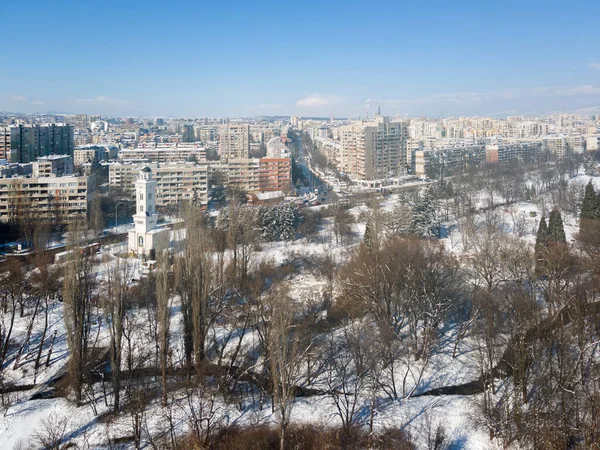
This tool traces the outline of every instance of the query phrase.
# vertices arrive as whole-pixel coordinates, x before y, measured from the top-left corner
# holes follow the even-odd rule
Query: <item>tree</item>
[[[162,405],[166,407],[167,401],[167,369],[169,345],[170,319],[170,306],[169,301],[170,295],[168,281],[168,257],[164,252],[160,252],[158,256],[158,264],[156,277],[157,314],[159,355],[162,383]]]
[[[291,414],[296,387],[299,377],[301,360],[299,356],[298,339],[295,331],[296,327],[293,322],[294,309],[290,306],[291,300],[282,289],[275,289],[270,293],[271,299],[270,324],[268,336],[269,360],[269,368],[272,384],[273,405],[279,421],[280,429],[280,450],[284,450],[286,445],[286,431],[290,422]]]
[[[537,256],[541,250],[546,247],[549,239],[549,235],[547,223],[544,215],[542,215],[538,228],[536,236],[535,252]]]
[[[106,318],[110,334],[110,349],[112,372],[113,393],[114,397],[113,409],[116,413],[120,407],[121,371],[123,330],[123,321],[126,310],[126,305],[130,295],[129,286],[132,270],[127,260],[122,261],[119,257],[116,261],[107,263],[107,279],[104,302]]]
[[[420,195],[417,199],[413,207],[413,211],[412,232],[421,237],[431,237],[437,235],[438,233],[436,222],[437,221],[434,200],[430,191],[426,190],[424,195]]]
[[[591,181],[591,180],[586,186],[581,208],[580,221],[580,240],[585,246],[596,248],[600,247],[600,191],[597,196]]]
[[[383,217],[376,200],[373,200],[371,207],[371,211],[367,219],[364,237],[363,240],[366,246],[370,249],[378,249],[380,245],[382,237],[382,231]]]
[[[333,229],[336,240],[336,244],[345,243],[348,239],[352,233],[351,226],[353,219],[352,215],[345,209],[343,205],[339,203],[332,205],[333,221]]]
[[[562,244],[566,244],[566,239],[562,220],[560,212],[558,210],[554,209],[550,214],[548,226],[548,238],[549,242],[557,243]]]
[[[65,265],[63,284],[64,318],[68,345],[70,354],[68,370],[77,403],[81,404],[84,373],[88,351],[89,335],[91,330],[92,296],[96,281],[95,261],[93,255],[85,255],[81,250],[85,233],[81,223],[75,222],[70,229],[69,237],[70,241],[68,247],[71,252],[70,260]]]

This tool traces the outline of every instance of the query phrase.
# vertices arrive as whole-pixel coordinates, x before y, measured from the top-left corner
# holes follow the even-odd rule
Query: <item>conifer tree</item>
[[[540,222],[536,236],[536,242],[535,246],[536,250],[536,254],[542,249],[546,247],[548,241],[549,235],[548,228],[544,214],[540,221]]]
[[[584,220],[593,220],[600,219],[600,198],[596,194],[593,186],[591,181],[586,185],[584,197],[582,201],[581,214],[580,213],[581,224],[584,224]]]
[[[562,244],[566,244],[566,238],[563,224],[561,216],[558,210],[554,209],[550,214],[549,218],[548,229],[548,238],[549,242],[557,243]]]
[[[434,200],[432,193],[428,188],[423,196],[419,196],[413,208],[413,216],[412,231],[416,234],[422,237],[430,237],[436,235],[436,224],[437,224]]]

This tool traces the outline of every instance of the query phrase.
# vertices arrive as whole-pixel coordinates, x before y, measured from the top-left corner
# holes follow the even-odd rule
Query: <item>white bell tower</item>
[[[157,227],[158,215],[156,212],[156,180],[153,179],[150,167],[144,167],[140,172],[138,179],[135,183],[136,195],[136,212],[134,216],[135,229],[138,234],[143,234]]]
[[[167,248],[169,244],[169,228],[158,228],[158,215],[156,211],[156,194],[157,182],[152,176],[152,172],[149,167],[145,167],[140,170],[138,178],[135,183],[136,207],[136,211],[133,216],[134,222],[134,228],[129,231],[129,248],[133,254],[142,255],[149,255],[153,249],[160,250]]]

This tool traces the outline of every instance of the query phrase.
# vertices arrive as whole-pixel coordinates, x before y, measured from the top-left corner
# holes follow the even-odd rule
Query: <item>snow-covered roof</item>
[[[284,193],[281,191],[269,191],[271,192],[266,192],[255,194],[256,198],[259,200],[266,200],[285,197]]]

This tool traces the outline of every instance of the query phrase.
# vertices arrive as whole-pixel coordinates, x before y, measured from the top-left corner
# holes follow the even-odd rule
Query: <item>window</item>
[[[140,193],[139,196],[139,200],[143,200],[143,193]]]
[[[143,241],[143,236],[139,236],[138,239],[138,245],[139,247],[143,247],[144,246]]]

